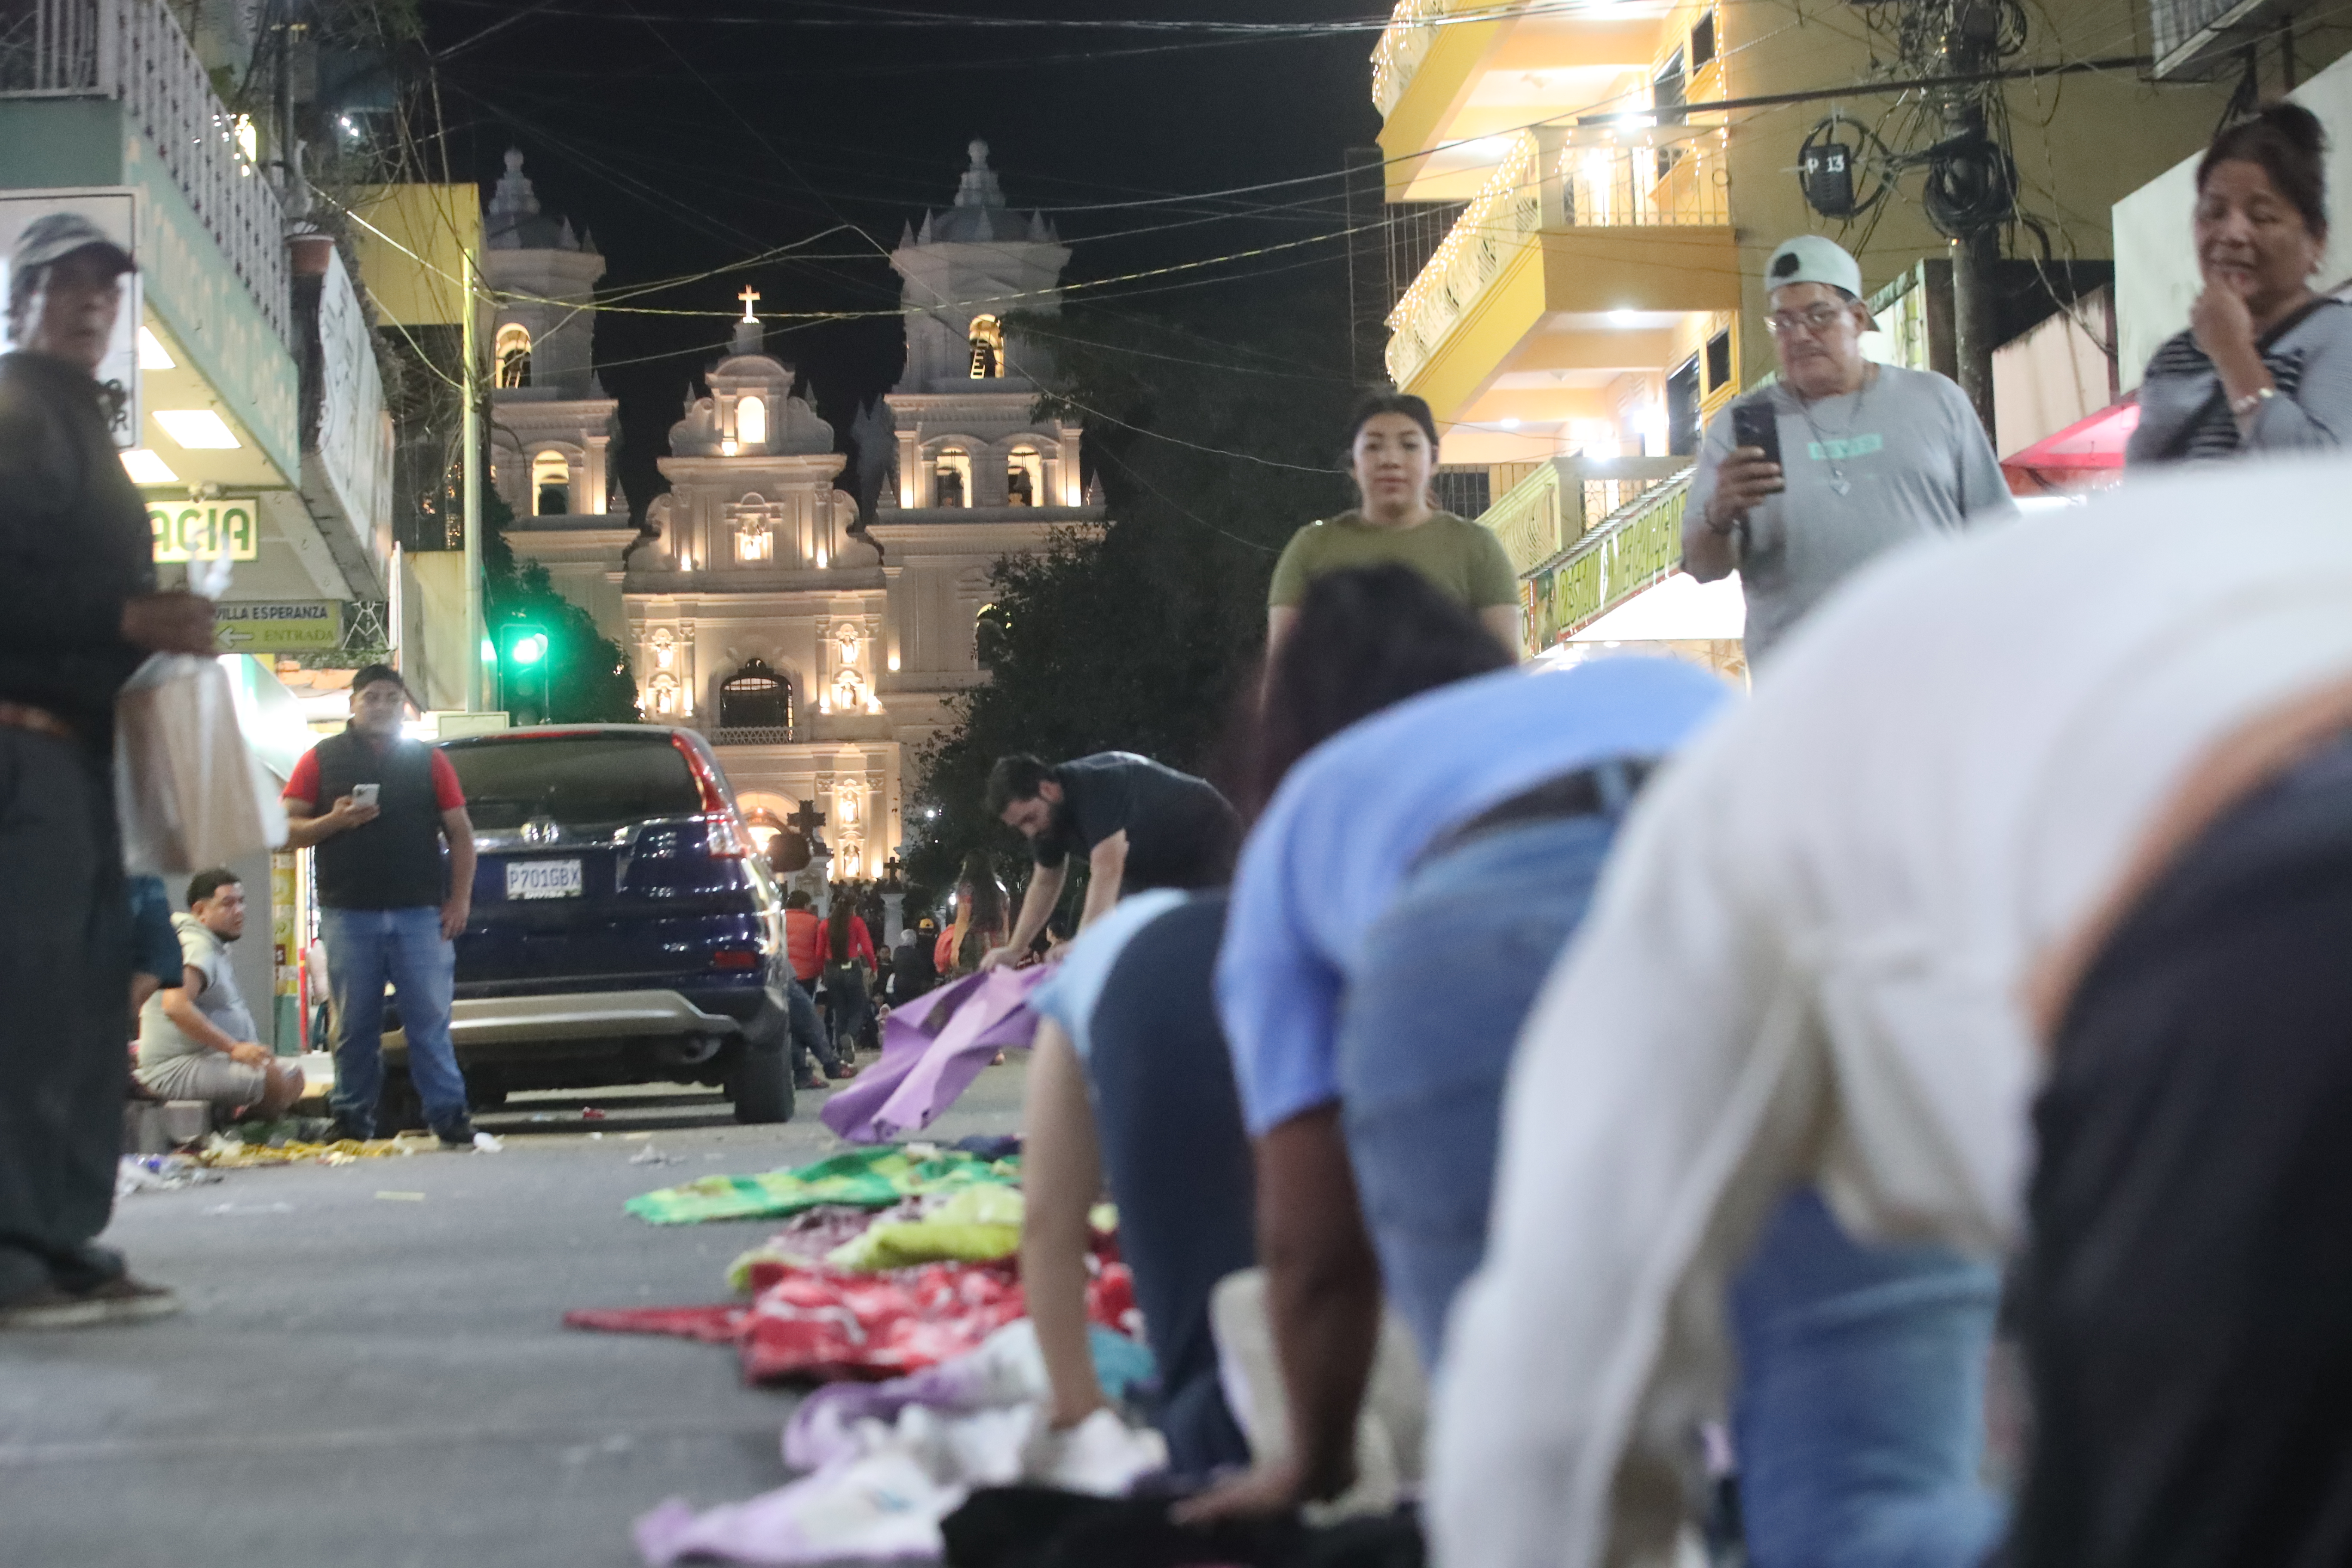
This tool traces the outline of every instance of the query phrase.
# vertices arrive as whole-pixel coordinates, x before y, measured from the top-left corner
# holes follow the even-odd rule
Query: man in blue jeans
[[[351,725],[302,757],[284,793],[292,847],[315,847],[318,891],[333,994],[336,1080],[331,1100],[339,1137],[373,1137],[383,1074],[380,1047],[386,981],[397,994],[412,1076],[428,1124],[446,1147],[474,1145],[464,1080],[448,1035],[455,968],[454,939],[467,924],[476,859],[472,828],[457,773],[441,752],[401,735],[409,696],[398,672],[373,664],[353,677]]]

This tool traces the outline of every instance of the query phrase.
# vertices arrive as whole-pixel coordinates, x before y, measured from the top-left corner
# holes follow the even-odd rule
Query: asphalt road
[[[134,1328],[0,1336],[0,1568],[383,1568],[472,1563],[579,1568],[635,1564],[630,1521],[671,1495],[701,1506],[753,1496],[788,1479],[777,1448],[791,1396],[740,1386],[731,1352],[679,1341],[565,1331],[560,1315],[572,1307],[692,1304],[726,1299],[725,1264],[769,1233],[763,1223],[652,1228],[622,1214],[625,1197],[700,1174],[801,1164],[843,1147],[815,1119],[816,1094],[784,1128],[739,1128],[715,1094],[654,1089],[518,1098],[479,1124],[506,1138],[506,1151],[229,1173],[221,1184],[124,1199],[108,1236],[143,1277],[176,1287],[187,1304],[180,1317]],[[991,1068],[930,1135],[1016,1131],[1023,1068]],[[671,1163],[631,1164],[649,1144]]]

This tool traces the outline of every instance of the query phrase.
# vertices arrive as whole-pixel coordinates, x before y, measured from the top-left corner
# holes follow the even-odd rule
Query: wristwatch
[[[2230,410],[2234,419],[2242,423],[2252,417],[2264,403],[2277,395],[2275,386],[2264,386],[2231,401]]]

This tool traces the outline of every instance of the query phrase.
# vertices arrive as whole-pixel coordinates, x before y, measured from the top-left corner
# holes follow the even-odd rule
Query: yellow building
[[[1915,168],[1872,213],[1843,225],[1809,209],[1796,178],[1801,143],[1832,110],[1849,121],[1837,139],[1866,151],[1872,133],[1899,153],[1916,153],[1946,133],[1922,93],[1891,90],[1907,5],[1798,5],[1787,0],[1401,0],[1371,61],[1388,200],[1399,233],[1454,203],[1460,215],[1388,314],[1387,368],[1399,388],[1428,398],[1441,424],[1447,468],[1486,470],[1486,514],[1521,573],[1532,652],[1617,629],[1601,618],[1674,574],[1689,460],[1706,419],[1774,368],[1760,271],[1771,249],[1794,233],[1822,232],[1853,250],[1883,307],[1881,356],[1928,366],[1930,341],[1949,342],[1948,294],[1900,282],[1928,278],[1949,247],[1923,214]],[[2111,204],[2204,143],[2238,80],[2241,56],[2200,68],[2233,73],[2219,81],[2152,80],[2143,65],[2151,0],[2053,0],[2000,10],[2007,79],[1990,90],[1990,112],[2016,161],[2019,206],[2046,231],[2056,260],[2096,263],[2111,257]],[[1643,615],[1613,620],[1630,640],[1672,640],[1727,668],[1736,664],[1737,602],[1682,580]],[[2335,24],[2288,17],[2263,46],[2257,71],[2264,96],[2345,49]],[[2039,254],[2023,227],[2011,254]],[[2152,0],[2167,16],[2185,0]]]

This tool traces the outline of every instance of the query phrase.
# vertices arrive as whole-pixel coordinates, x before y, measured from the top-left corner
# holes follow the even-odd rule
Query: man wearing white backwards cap
[[[1992,447],[1964,394],[1943,375],[1868,362],[1860,341],[1872,325],[1854,258],[1827,238],[1801,235],[1779,247],[1767,265],[1773,335],[1780,368],[1780,382],[1737,400],[1712,421],[1704,441],[1684,521],[1684,567],[1702,582],[1740,572],[1747,607],[1746,647],[1751,666],[1761,664],[1786,630],[1838,583],[1885,550],[1927,532],[1958,528],[1974,513],[2014,510]]]

